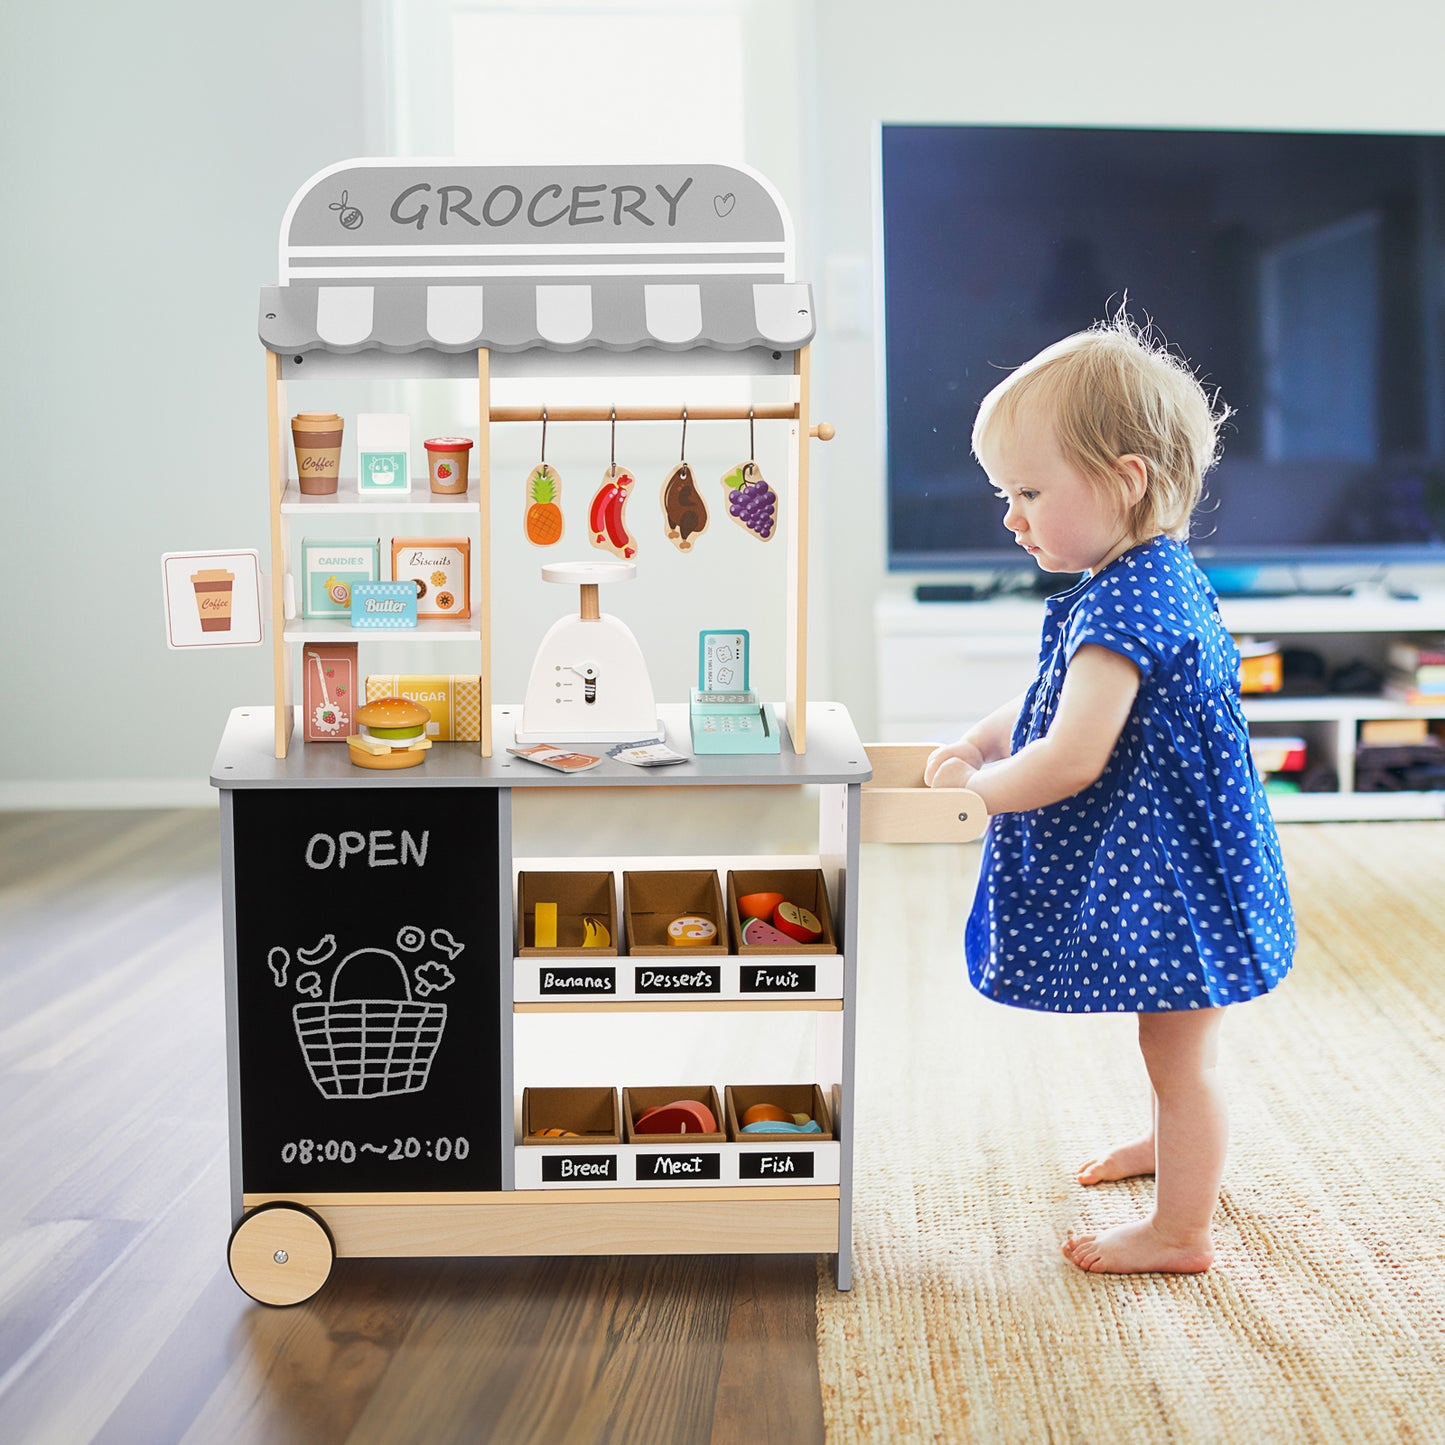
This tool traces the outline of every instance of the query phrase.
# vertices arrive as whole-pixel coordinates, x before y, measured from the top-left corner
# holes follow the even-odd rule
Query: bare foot
[[[1153,1135],[1149,1134],[1129,1143],[1115,1146],[1106,1153],[1083,1164],[1076,1173],[1076,1179],[1082,1185],[1087,1186],[1134,1177],[1154,1174],[1156,1169],[1156,1155]]]
[[[1207,1231],[1185,1239],[1171,1240],[1159,1233],[1152,1219],[1112,1227],[1096,1235],[1069,1236],[1061,1246],[1062,1254],[1081,1270],[1108,1273],[1158,1272],[1167,1273],[1197,1273],[1207,1271],[1213,1262],[1212,1238]]]

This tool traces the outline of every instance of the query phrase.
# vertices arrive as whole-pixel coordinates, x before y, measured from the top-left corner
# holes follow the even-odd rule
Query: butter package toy
[[[391,544],[391,568],[394,581],[413,581],[417,592],[417,615],[420,620],[470,617],[470,537],[393,537]]]
[[[353,585],[350,621],[353,629],[382,630],[415,629],[417,625],[416,596],[414,589],[409,582],[383,581],[359,581]]]
[[[372,701],[385,696],[400,696],[425,706],[432,716],[426,727],[426,736],[437,742],[478,742],[481,736],[480,679],[477,675],[372,675],[365,678],[366,701]]]
[[[358,582],[378,580],[379,574],[380,539],[327,540],[306,538],[301,543],[302,611],[304,618],[347,618],[350,612],[352,587]]]

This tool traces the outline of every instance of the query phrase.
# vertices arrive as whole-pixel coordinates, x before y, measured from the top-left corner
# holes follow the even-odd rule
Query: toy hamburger
[[[351,762],[357,766],[374,769],[398,769],[420,765],[432,743],[425,733],[431,713],[421,705],[404,697],[388,696],[369,702],[357,709],[354,717],[359,731],[347,738]]]

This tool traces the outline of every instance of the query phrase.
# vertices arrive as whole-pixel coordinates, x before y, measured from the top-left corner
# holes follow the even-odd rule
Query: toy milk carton
[[[349,618],[352,589],[357,582],[378,580],[379,576],[379,539],[329,540],[307,538],[301,542],[302,613],[305,618]]]
[[[358,471],[358,496],[384,498],[409,493],[410,417],[406,414],[375,413],[357,415]]]

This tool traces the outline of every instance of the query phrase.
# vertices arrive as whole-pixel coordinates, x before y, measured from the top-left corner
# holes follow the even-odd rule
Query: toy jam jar
[[[469,452],[473,445],[472,439],[462,437],[438,437],[426,440],[424,444],[427,455],[431,492],[445,494],[462,494],[467,491]]]
[[[298,473],[299,491],[308,495],[336,493],[343,436],[343,420],[337,413],[302,412],[293,417],[291,423]]]

